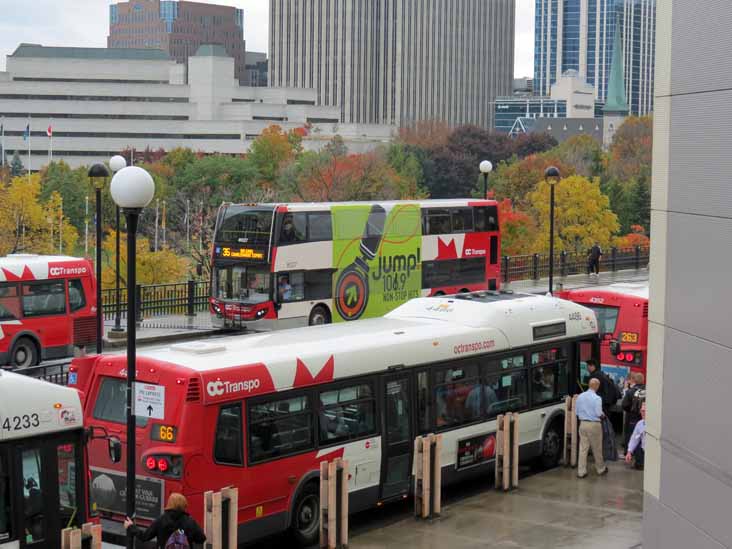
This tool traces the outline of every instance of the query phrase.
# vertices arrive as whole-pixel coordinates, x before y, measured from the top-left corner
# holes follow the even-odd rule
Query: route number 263
[[[621,342],[624,343],[637,343],[638,341],[638,333],[624,332],[621,335]]]

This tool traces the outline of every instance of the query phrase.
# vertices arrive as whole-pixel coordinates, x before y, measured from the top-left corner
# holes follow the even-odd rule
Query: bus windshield
[[[241,264],[237,265],[229,265],[217,266],[215,271],[216,291],[216,298],[224,300],[237,300],[246,303],[261,303],[271,300],[271,276],[268,266],[252,266]]]
[[[261,244],[266,246],[270,241],[270,235],[274,210],[247,206],[232,205],[227,207],[221,220],[215,238],[216,242],[231,243]]]
[[[594,311],[597,317],[598,323],[598,330],[601,335],[608,334],[614,334],[615,332],[619,311],[619,307],[605,306],[601,306],[583,303],[583,305]]]

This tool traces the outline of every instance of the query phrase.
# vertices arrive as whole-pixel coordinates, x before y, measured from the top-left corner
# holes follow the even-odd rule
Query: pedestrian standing
[[[636,469],[643,470],[644,466],[645,440],[645,426],[646,406],[645,401],[641,406],[641,419],[638,421],[630,438],[625,460],[629,464],[634,460]]]
[[[586,361],[589,376],[589,380],[596,379],[601,383],[597,392],[601,399],[604,414],[609,417],[610,410],[617,402],[621,398],[621,393],[614,381],[605,372],[604,373],[593,358]]]
[[[125,518],[124,526],[133,536],[143,541],[149,541],[156,537],[156,544],[159,549],[187,547],[193,547],[194,543],[201,544],[206,541],[206,537],[201,528],[187,512],[187,500],[181,493],[171,493],[168,500],[164,513],[150,525],[147,529],[143,530],[135,525],[129,517]]]
[[[644,375],[639,372],[633,372],[630,377],[631,379],[631,384],[626,391],[622,401],[622,408],[624,412],[624,426],[623,430],[624,436],[624,441],[623,448],[627,451],[629,440],[637,422],[641,420],[641,407],[645,399],[645,392]]]
[[[603,254],[602,250],[598,243],[596,242],[591,248],[588,257],[588,275],[596,274],[594,275],[599,277],[600,258]]]
[[[602,400],[597,393],[601,383],[596,377],[589,381],[589,388],[578,397],[576,405],[576,414],[581,423],[579,428],[580,442],[580,450],[578,462],[578,477],[583,478],[587,476],[587,461],[590,448],[592,449],[596,471],[599,476],[605,475],[608,471],[603,458],[603,434],[601,421],[604,417],[602,406]]]

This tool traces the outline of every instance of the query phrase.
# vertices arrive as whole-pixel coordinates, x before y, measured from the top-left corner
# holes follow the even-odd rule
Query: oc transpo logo
[[[71,275],[80,274],[85,274],[87,271],[86,267],[52,267],[48,270],[51,276]]]
[[[224,394],[228,394],[240,392],[246,392],[248,393],[257,390],[261,384],[260,379],[256,379],[237,382],[221,381],[220,380],[208,382],[207,387],[207,393],[212,397],[223,396]]]

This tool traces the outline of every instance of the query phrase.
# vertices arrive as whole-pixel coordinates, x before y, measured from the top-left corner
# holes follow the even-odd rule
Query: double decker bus
[[[558,297],[576,302],[593,310],[597,317],[601,343],[601,369],[612,378],[622,392],[624,384],[631,372],[640,372],[646,375],[648,335],[648,309],[649,287],[646,283],[618,283],[606,286],[598,286],[557,292]],[[582,372],[583,379],[587,372]]]
[[[319,463],[341,457],[349,460],[349,511],[354,512],[409,496],[412,487],[414,438],[432,432],[443,433],[443,484],[491,474],[495,456],[497,414],[520,411],[520,454],[522,461],[538,459],[546,467],[554,466],[560,457],[564,422],[564,398],[579,391],[578,373],[584,361],[599,354],[595,313],[575,303],[551,297],[500,292],[476,292],[451,296],[412,299],[381,318],[268,333],[232,336],[143,350],[138,354],[137,377],[149,393],[161,395],[159,417],[138,417],[138,467],[143,468],[138,491],[146,494],[137,516],[154,519],[170,491],[186,494],[194,517],[200,521],[204,492],[232,485],[239,488],[239,540],[247,541],[290,528],[299,544],[314,544],[319,531]],[[123,356],[108,355],[74,360],[78,383],[87,395],[84,420],[124,439],[126,365]],[[92,476],[121,487],[125,480],[126,463],[110,464],[105,447],[92,441],[90,453]],[[94,495],[103,515],[119,522],[125,517],[123,504]]]
[[[210,307],[214,326],[238,328],[252,324],[281,328],[346,321],[383,315],[411,298],[481,290],[497,290],[500,283],[500,239],[497,203],[493,200],[430,200],[414,202],[253,204],[223,204],[218,213],[214,241]]]
[[[61,549],[61,529],[73,526],[79,527],[86,522],[89,512],[83,446],[84,441],[83,412],[78,391],[7,371],[0,371],[0,549],[36,548],[41,549]]]
[[[96,344],[96,283],[91,262],[85,259],[63,256],[44,256],[25,254],[14,254],[0,258],[0,365],[8,364],[20,368],[36,365],[42,360],[73,356],[74,347],[83,347]]]

